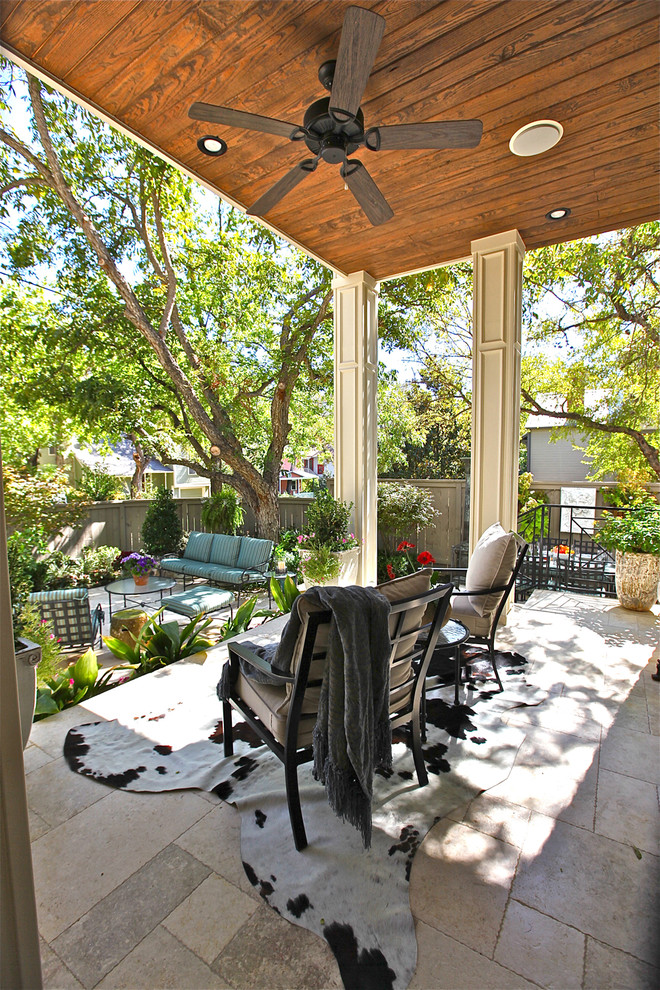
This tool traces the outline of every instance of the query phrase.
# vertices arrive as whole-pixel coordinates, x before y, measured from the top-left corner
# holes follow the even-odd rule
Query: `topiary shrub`
[[[156,492],[146,513],[141,532],[143,548],[149,553],[161,558],[165,554],[176,554],[180,551],[183,539],[183,531],[171,489],[159,488]]]

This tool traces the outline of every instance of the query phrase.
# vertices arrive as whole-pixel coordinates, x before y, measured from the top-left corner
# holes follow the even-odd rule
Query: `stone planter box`
[[[23,749],[27,745],[33,721],[36,699],[37,666],[41,659],[41,646],[26,639],[18,638],[15,652],[20,719],[23,744]]]
[[[615,558],[615,580],[617,597],[621,605],[625,608],[638,611],[649,611],[658,599],[658,583],[660,579],[660,557],[652,554],[632,553],[625,553],[617,550]]]

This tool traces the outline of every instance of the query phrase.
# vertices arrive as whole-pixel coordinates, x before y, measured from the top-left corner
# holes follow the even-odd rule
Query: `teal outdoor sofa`
[[[182,575],[185,589],[187,579],[201,578],[205,581],[238,590],[238,605],[243,587],[251,583],[265,581],[273,546],[273,541],[245,536],[233,536],[192,531],[182,557],[166,556],[161,559],[160,568],[162,572]]]

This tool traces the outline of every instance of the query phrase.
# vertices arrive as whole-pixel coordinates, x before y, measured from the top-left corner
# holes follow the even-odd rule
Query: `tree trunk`
[[[272,490],[261,495],[256,505],[252,506],[255,515],[257,536],[277,542],[280,528],[279,511],[279,502],[276,490]]]

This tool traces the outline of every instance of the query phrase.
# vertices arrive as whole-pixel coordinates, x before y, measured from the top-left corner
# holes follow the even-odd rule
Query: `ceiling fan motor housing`
[[[311,152],[322,157],[326,161],[333,163],[341,162],[362,144],[364,133],[364,117],[360,108],[353,119],[340,123],[334,120],[329,111],[330,97],[326,97],[312,103],[305,112],[303,125],[305,130],[304,141]]]

